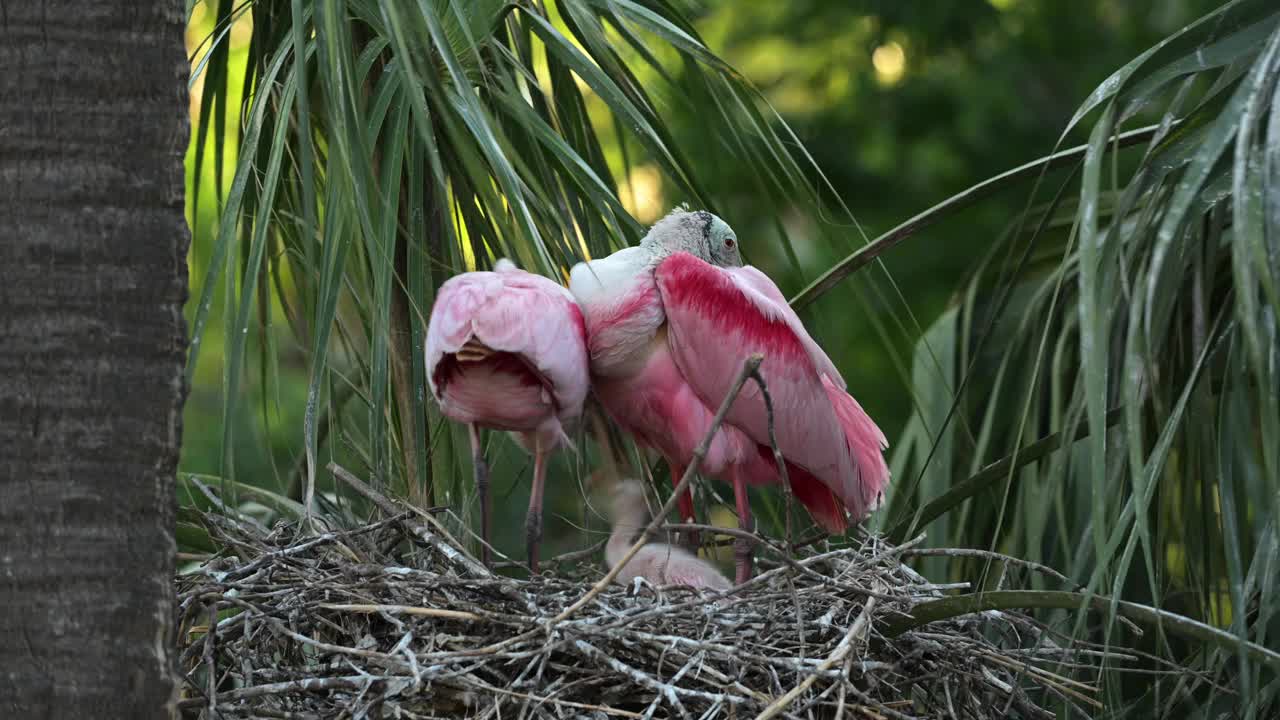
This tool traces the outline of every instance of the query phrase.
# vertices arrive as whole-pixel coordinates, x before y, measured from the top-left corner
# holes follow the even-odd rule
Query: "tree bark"
[[[183,316],[189,231],[184,218],[183,157],[189,134],[183,0],[0,2],[0,717],[168,717],[176,711],[171,657],[174,479],[180,440],[186,334]]]

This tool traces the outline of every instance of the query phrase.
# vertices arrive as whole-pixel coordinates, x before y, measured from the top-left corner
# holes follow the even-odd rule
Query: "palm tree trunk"
[[[183,0],[103,0],[0,3],[0,712],[2,717],[171,717],[175,708],[171,657],[174,478],[181,432],[188,232],[184,217],[183,155],[188,139]]]

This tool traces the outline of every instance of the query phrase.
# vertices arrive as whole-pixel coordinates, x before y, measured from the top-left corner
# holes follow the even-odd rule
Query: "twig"
[[[255,697],[286,694],[296,692],[307,692],[326,691],[336,689],[358,689],[378,680],[387,681],[391,678],[378,678],[368,675],[354,675],[323,678],[307,678],[240,688],[223,693],[219,697],[223,703],[229,703]],[[202,699],[188,699],[179,702],[179,708],[191,707],[199,704]],[[210,697],[210,705],[214,701]]]
[[[207,715],[212,720],[218,716],[216,710],[217,680],[217,674],[215,656],[215,638],[217,634],[214,630],[217,624],[217,604],[212,604],[209,608],[209,619],[208,624],[209,628],[204,637],[204,643],[203,660],[208,672],[206,693],[207,701]]]
[[[995,558],[1010,564],[1022,566],[1049,576],[1068,586],[1078,589],[1080,586],[1067,577],[1051,567],[1029,560],[1025,560],[1000,553],[978,549],[960,548],[914,548],[904,550],[899,554],[905,557],[920,556],[973,557],[987,559]]]
[[[383,613],[412,615],[478,622],[487,619],[474,613],[446,609],[397,605],[365,604],[333,604],[323,603],[318,606],[330,610],[367,613]]]
[[[461,566],[471,575],[481,577],[492,575],[483,565],[456,548],[442,541],[431,531],[419,523],[408,523],[417,537],[445,557]],[[388,515],[398,515],[402,511],[391,501],[335,462],[330,462],[328,468],[335,476],[342,480]]]
[[[803,563],[795,560],[784,550],[760,535],[737,528],[716,526],[696,523],[665,523],[660,527],[660,531],[694,530],[726,535],[731,537],[748,539],[758,544],[777,556],[784,566],[798,572],[820,578],[843,590],[869,597],[879,597],[883,599],[894,599],[891,595],[878,594],[865,588],[849,585],[821,575]],[[748,587],[756,583],[753,579],[738,587]]]
[[[783,489],[784,501],[785,543],[789,546],[793,544],[792,516],[793,512],[793,494],[785,459],[776,440],[774,407],[771,394],[757,364],[750,376],[760,390],[766,411],[767,433],[774,460],[780,477]],[[799,640],[801,654],[805,653],[804,615],[799,600],[795,596],[794,579],[788,574],[787,580],[793,594],[796,627]],[[788,561],[792,559],[784,555]]]
[[[592,658],[608,664],[611,668],[624,674],[641,684],[661,692],[700,698],[712,701],[721,701],[728,700],[741,703],[748,701],[746,697],[735,696],[727,693],[713,693],[678,687],[671,684],[661,682],[637,670],[599,650],[589,643],[581,640],[574,640],[572,644]]]
[[[544,565],[551,566],[579,561],[584,559],[596,557],[604,547],[608,540],[604,538],[588,547],[580,550],[566,552],[544,560],[540,560],[540,566]],[[493,568],[528,568],[527,562],[515,561],[493,562]]]
[[[642,718],[643,714],[601,705],[584,703],[562,700],[556,698],[540,696],[519,692],[482,683],[477,686],[487,691],[533,701],[539,703],[547,703],[559,706],[595,711],[611,715],[634,718]]]
[[[1082,691],[1097,693],[1098,688],[1063,676],[1031,664],[1025,661],[1020,663],[998,654],[989,651],[985,651],[980,654],[996,663],[1005,665],[1015,670],[1023,670],[1037,674],[1044,680],[1060,686],[1058,689],[1073,696],[1082,701],[1095,706],[1098,709],[1102,709],[1103,705],[1095,699],[1084,695],[1075,693],[1071,688]]]
[[[757,716],[756,720],[768,720],[780,714],[801,694],[809,689],[821,674],[843,661],[853,647],[853,641],[867,626],[876,602],[876,598],[868,598],[860,614],[832,653],[816,668],[815,672],[771,704]]]
[[[679,498],[685,491],[698,471],[714,437],[730,407],[740,392],[748,376],[755,372],[763,360],[763,355],[755,354],[747,358],[716,413],[706,435],[694,451],[692,459],[672,494],[659,512],[655,514],[641,535],[620,561],[584,595],[577,601],[548,622],[548,635],[550,627],[570,617],[590,602],[615,580],[622,570],[640,550],[656,536],[659,527],[674,508]]]

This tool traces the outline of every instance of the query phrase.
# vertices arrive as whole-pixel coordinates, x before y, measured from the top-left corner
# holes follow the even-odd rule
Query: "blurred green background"
[[[1245,639],[1272,647],[1279,636],[1280,369],[1275,307],[1280,303],[1280,176],[1262,169],[1280,167],[1280,8],[1271,0],[877,2],[597,0],[426,0],[413,4],[373,0],[209,0],[191,4],[192,120],[205,142],[188,154],[193,336],[180,491],[179,545],[185,550],[218,551],[189,505],[208,505],[190,479],[193,472],[266,521],[299,516],[304,439],[313,437],[322,514],[356,523],[366,511],[324,469],[331,459],[388,491],[421,500],[427,487],[459,533],[476,519],[465,429],[443,421],[422,385],[421,332],[434,287],[450,275],[510,255],[532,271],[561,276],[571,263],[636,241],[643,227],[683,201],[715,210],[737,229],[746,259],[769,273],[789,298],[890,229],[923,212],[931,221],[799,310],[889,440],[895,474],[887,507],[867,523],[899,543],[927,530],[926,545],[996,550],[1063,570],[1073,589],[1148,604],[1230,631],[1211,646],[1158,632],[1129,636],[1110,619],[1062,607],[1039,615],[1066,632],[1188,663],[1223,681],[1185,694],[1176,675],[1100,679],[1116,716],[1170,716],[1184,700],[1208,718],[1248,697],[1255,717],[1270,717],[1280,684],[1241,652]],[[543,556],[586,547],[608,529],[581,487],[599,452],[585,437],[578,453],[558,452],[550,471]],[[501,433],[487,433],[498,551],[521,559],[531,460]],[[1060,584],[961,556],[913,560],[930,578],[1049,591]],[[1035,166],[969,205],[955,199],[977,183],[1060,149],[1084,144],[1040,178]],[[781,534],[778,492],[752,492],[764,533]],[[711,522],[733,524],[723,484],[699,485]],[[655,461],[646,468],[665,491],[667,468]]]
[[[1084,0],[1068,3],[1045,0],[976,0],[945,2],[863,2],[712,0],[691,15],[708,46],[754,83],[797,134],[853,217],[763,216],[754,200],[757,181],[704,142],[706,115],[675,101],[662,109],[662,116],[741,236],[747,259],[771,275],[789,298],[853,248],[977,181],[1052,151],[1075,106],[1109,73],[1162,38],[1218,4],[1204,0]],[[1026,187],[1019,185],[921,233],[884,255],[882,267],[872,267],[828,293],[802,316],[844,374],[852,391],[893,442],[913,408],[908,393],[912,345],[947,305],[968,268],[1027,201]],[[236,407],[235,477],[284,492],[301,462],[303,411],[307,388],[305,351],[281,331],[278,386],[264,388],[260,374],[248,373],[243,399]],[[215,302],[186,409],[181,471],[221,475],[224,376],[222,308]],[[209,189],[228,186],[235,170],[234,135],[253,18],[246,12],[230,27],[226,129],[229,146],[218,183],[210,137],[202,168],[205,190],[187,212],[197,234],[216,233],[218,196]],[[633,168],[617,189],[624,204],[641,223],[650,223],[684,198],[663,184],[663,174],[634,148],[627,148]],[[508,463],[522,466],[513,484],[494,491],[498,547],[518,555],[529,462],[510,442],[498,441],[494,461],[498,472]],[[576,483],[563,482],[549,489],[546,541],[551,551],[581,547],[582,495]],[[194,5],[187,37],[195,66],[216,19],[206,2]],[[194,292],[187,311],[190,323],[207,263],[208,243],[196,244],[189,262]],[[612,168],[622,168],[624,148],[607,132],[601,138]],[[198,120],[204,73],[192,84],[192,124]],[[780,222],[791,238],[798,270],[777,240]],[[360,465],[340,442],[333,450],[349,465]],[[599,105],[593,122],[605,130],[611,121]],[[194,138],[186,159],[189,183],[194,174]],[[562,456],[554,473],[569,475]]]

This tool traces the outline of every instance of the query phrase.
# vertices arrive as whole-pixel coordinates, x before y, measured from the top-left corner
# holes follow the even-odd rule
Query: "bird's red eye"
[[[726,247],[731,249],[735,247],[735,240],[731,238],[726,238],[725,243]]]

